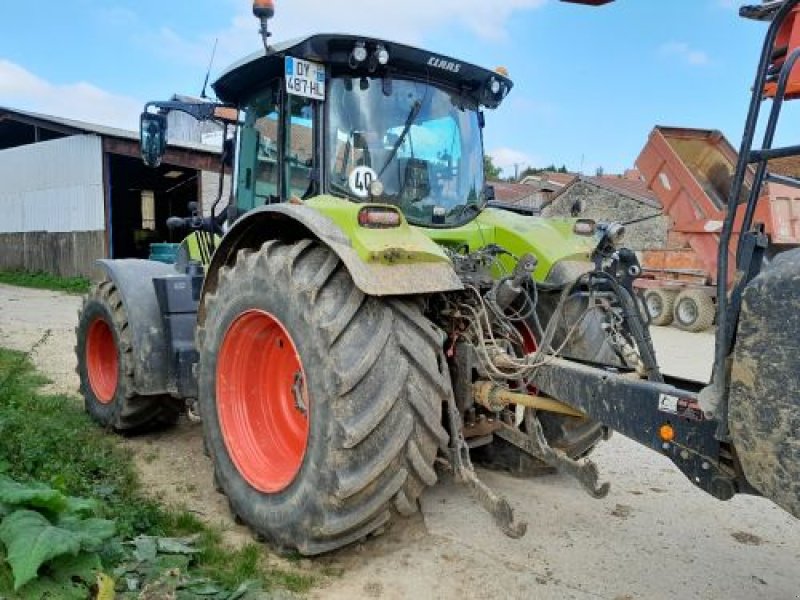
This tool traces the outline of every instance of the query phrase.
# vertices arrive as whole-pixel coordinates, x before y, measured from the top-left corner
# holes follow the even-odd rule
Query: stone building
[[[542,217],[578,217],[591,219],[598,221],[629,223],[626,227],[625,245],[634,250],[642,250],[665,247],[671,219],[663,214],[662,208],[656,196],[648,189],[643,181],[632,173],[625,176],[603,176],[591,177],[579,176],[569,184],[542,209]]]

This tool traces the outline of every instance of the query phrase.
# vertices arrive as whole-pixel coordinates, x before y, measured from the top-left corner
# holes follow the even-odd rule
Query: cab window
[[[266,97],[263,102],[254,106],[254,114],[255,118],[253,126],[258,136],[255,166],[255,195],[265,203],[277,201],[279,196],[278,147],[279,149],[279,110],[274,91]]]
[[[314,156],[314,103],[310,99],[296,96],[288,95],[287,99],[289,119],[287,131],[287,152],[285,164],[285,176],[288,183],[288,196],[302,199],[314,195],[316,187]]]

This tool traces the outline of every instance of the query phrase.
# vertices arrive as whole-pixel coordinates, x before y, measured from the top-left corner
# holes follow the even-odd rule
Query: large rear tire
[[[175,423],[181,411],[181,402],[167,395],[141,396],[136,393],[134,378],[135,366],[127,314],[120,294],[113,282],[106,279],[93,286],[86,298],[80,311],[76,335],[77,372],[80,379],[80,390],[84,398],[86,411],[98,424],[121,432],[139,431],[154,427],[161,427]]]
[[[446,447],[448,436],[441,424],[442,406],[451,392],[449,375],[443,353],[443,333],[422,316],[421,308],[411,300],[391,300],[365,296],[355,285],[340,259],[330,249],[308,239],[291,244],[270,240],[258,250],[240,250],[234,266],[221,269],[218,288],[204,300],[206,319],[198,331],[200,407],[206,441],[215,465],[215,478],[228,498],[234,514],[277,548],[312,555],[334,550],[364,537],[387,524],[397,512],[404,515],[415,513],[420,492],[438,480],[433,466],[439,447]],[[271,460],[270,451],[284,447],[281,461]]]

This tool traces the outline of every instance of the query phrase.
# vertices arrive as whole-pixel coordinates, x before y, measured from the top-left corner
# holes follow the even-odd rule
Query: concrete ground
[[[480,473],[486,483],[509,499],[519,518],[528,522],[528,534],[518,541],[504,537],[461,486],[445,480],[422,496],[422,515],[401,522],[380,537],[299,566],[315,573],[339,571],[341,576],[326,576],[315,595],[321,598],[557,598],[632,600],[640,598],[743,598],[800,599],[800,523],[764,499],[744,496],[722,503],[696,489],[664,458],[618,435],[593,454],[603,477],[612,482],[611,493],[603,500],[591,500],[570,478],[558,474],[525,481],[490,472]],[[144,480],[156,496],[182,505],[223,527],[231,543],[249,539],[246,530],[232,523],[223,497],[213,492],[209,462],[202,453],[200,427],[184,422],[172,431],[128,440]],[[74,328],[80,299],[55,293],[0,286],[0,345],[28,351],[49,329],[51,335],[34,354],[35,363],[54,380],[52,389],[75,394]],[[709,377],[713,343],[712,334],[686,334],[671,328],[654,328],[653,335],[660,362],[667,373],[700,380]]]

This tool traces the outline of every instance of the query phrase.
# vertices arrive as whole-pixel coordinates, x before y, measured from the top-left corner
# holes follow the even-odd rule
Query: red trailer
[[[731,180],[737,160],[737,152],[719,131],[656,126],[636,162],[650,190],[655,193],[672,222],[666,249],[644,251],[643,260],[644,277],[637,280],[637,286],[644,291],[645,303],[655,325],[667,325],[673,322],[680,328],[690,331],[701,331],[713,325],[716,293],[716,279],[719,237],[727,205]],[[780,251],[800,244],[800,190],[770,182],[763,191],[766,201],[760,202],[754,222],[763,224],[772,244]],[[734,238],[731,245],[729,282],[733,281],[735,243],[739,240]],[[744,206],[740,205],[738,219],[743,218]]]

